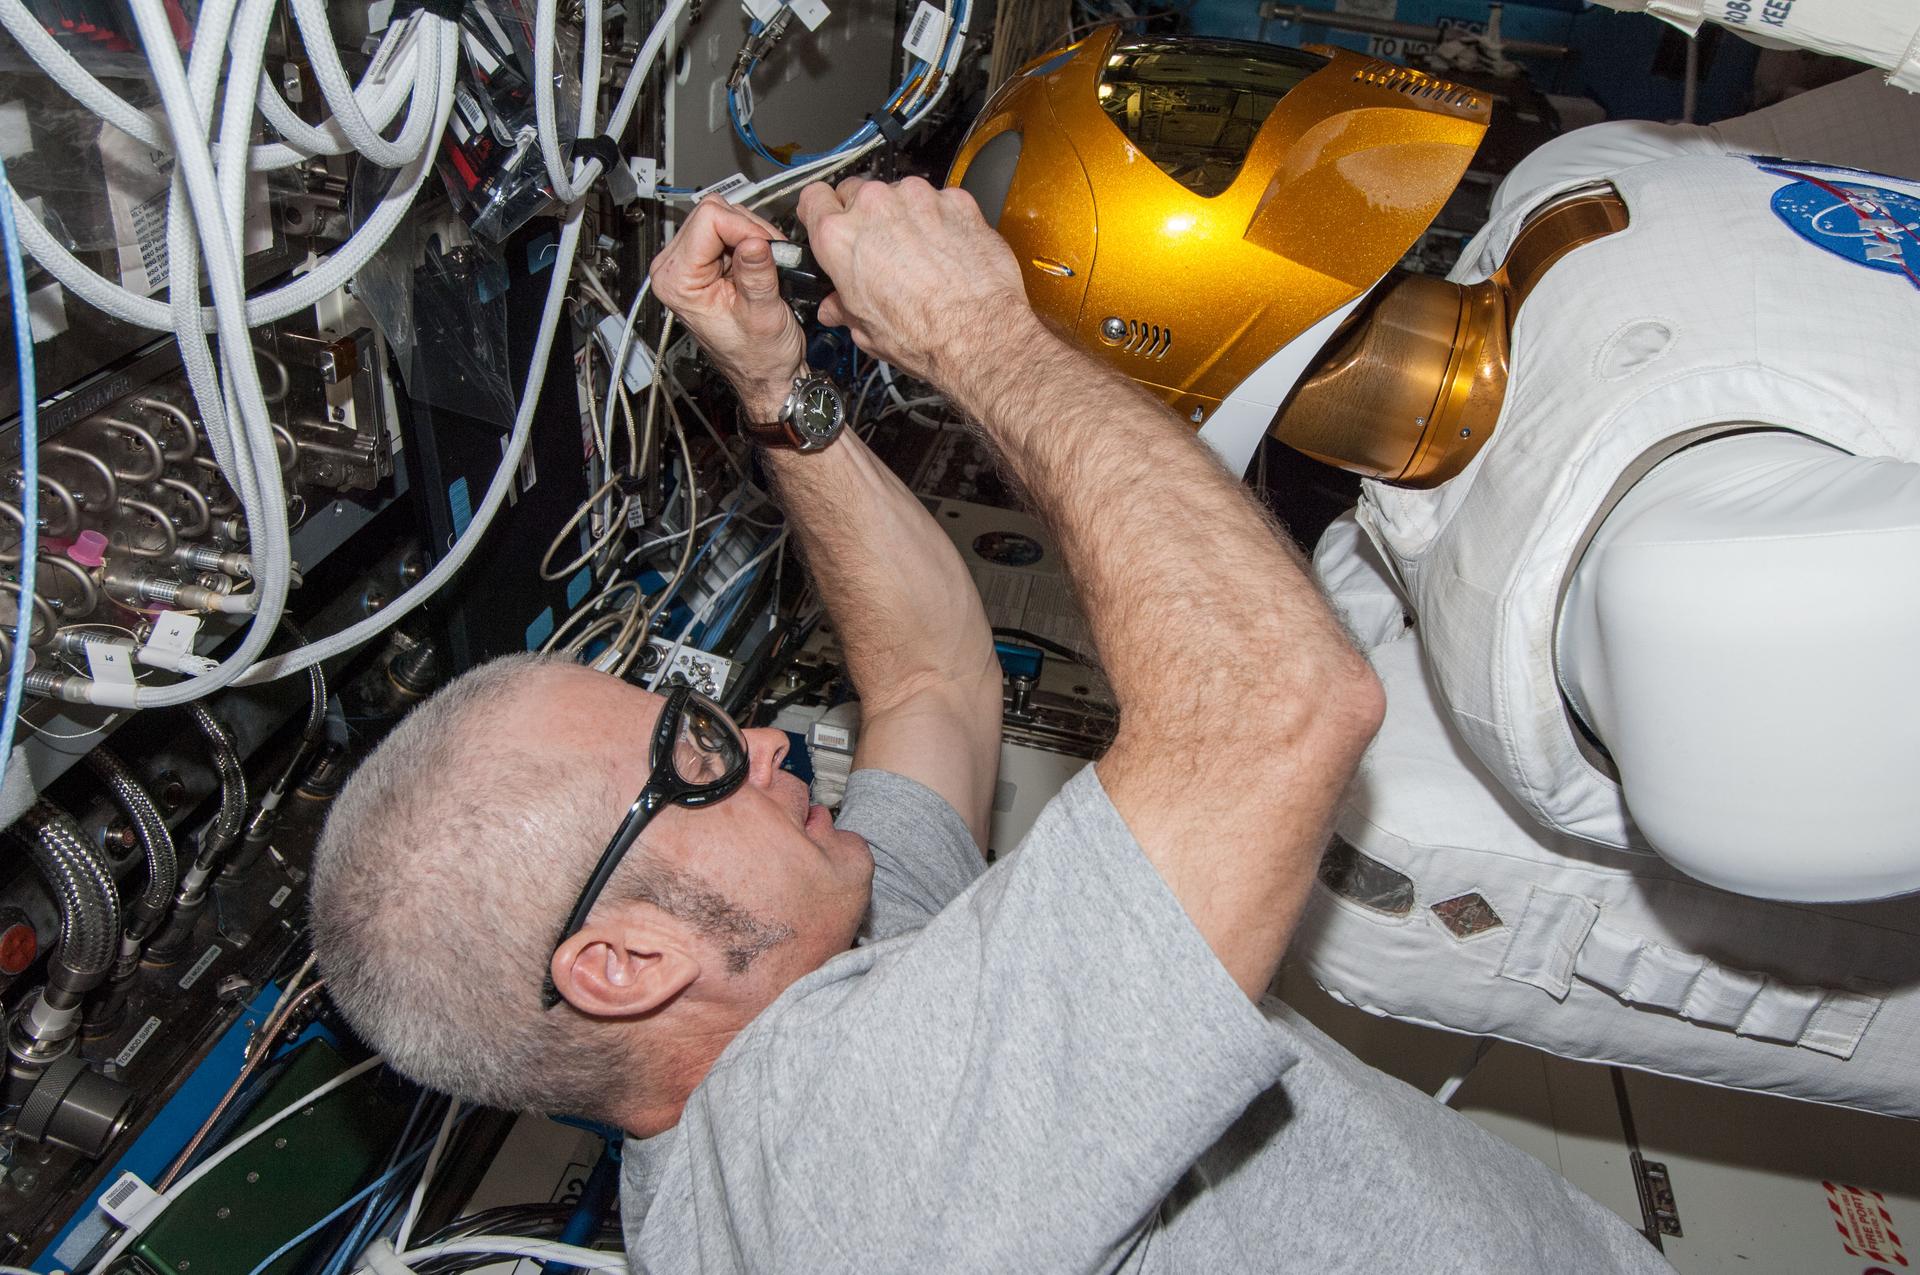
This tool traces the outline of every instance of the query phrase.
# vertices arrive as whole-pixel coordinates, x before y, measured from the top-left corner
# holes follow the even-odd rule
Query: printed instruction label
[[[113,1061],[122,1068],[129,1066],[157,1031],[162,1024],[162,1018],[150,1015]]]
[[[903,40],[903,47],[908,55],[930,64],[938,64],[943,49],[950,20],[945,13],[927,0],[921,0]]]
[[[1851,1185],[1823,1182],[1829,1208],[1846,1252],[1851,1256],[1890,1266],[1907,1268],[1910,1260],[1904,1255],[1901,1237],[1896,1231],[1883,1192]]]
[[[183,990],[190,989],[221,955],[222,949],[217,941],[202,954],[178,981],[178,987]]]

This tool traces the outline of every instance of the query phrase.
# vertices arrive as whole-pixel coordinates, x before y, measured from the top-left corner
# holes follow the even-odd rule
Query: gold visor
[[[1156,392],[1184,417],[1203,420],[1249,374],[1298,335],[1378,282],[1422,234],[1459,181],[1488,123],[1486,98],[1430,76],[1344,51],[1306,52],[1259,44],[1128,36],[1109,28],[1027,66],[998,91],[964,142],[949,179],[969,189],[1016,252],[1033,306],[1094,355]]]

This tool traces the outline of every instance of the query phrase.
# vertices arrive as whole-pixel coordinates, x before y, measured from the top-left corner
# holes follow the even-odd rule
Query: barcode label
[[[111,1218],[125,1226],[137,1225],[159,1197],[146,1183],[133,1173],[127,1172],[101,1197],[100,1206]]]
[[[739,122],[743,127],[751,121],[755,107],[750,78],[743,79],[734,91],[735,99],[735,110]]]
[[[909,56],[931,64],[939,63],[949,24],[946,14],[926,0],[921,0],[903,42],[903,47]]]
[[[730,203],[735,202],[735,196],[744,191],[753,183],[743,173],[736,173],[697,191],[695,198],[697,201],[711,195],[716,195]]]
[[[455,95],[455,104],[460,118],[466,125],[472,134],[484,133],[486,126],[486,117],[478,102],[464,85],[457,87]]]

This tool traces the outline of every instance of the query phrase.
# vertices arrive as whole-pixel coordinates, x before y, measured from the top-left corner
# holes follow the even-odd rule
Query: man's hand
[[[890,185],[852,177],[834,188],[820,182],[803,191],[797,208],[815,255],[838,289],[820,307],[821,323],[848,326],[859,347],[914,375],[941,383],[954,363],[1004,350],[1010,335],[1005,322],[1011,314],[1031,317],[1017,262],[1007,244],[986,223],[970,195],[959,189],[936,190],[918,177]]]
[[[747,210],[713,197],[704,199],[651,265],[654,294],[688,327],[712,361],[732,383],[750,420],[769,421],[779,414],[804,357],[804,339],[797,319],[780,295],[778,278],[769,243],[783,237],[771,224]]]

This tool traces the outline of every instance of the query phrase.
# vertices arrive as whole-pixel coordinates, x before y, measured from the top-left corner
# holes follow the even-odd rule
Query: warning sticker
[[[1906,1268],[1910,1265],[1881,1192],[1850,1185],[1823,1182],[1835,1226],[1849,1255],[1896,1268]]]

